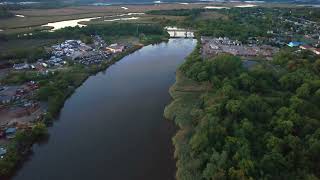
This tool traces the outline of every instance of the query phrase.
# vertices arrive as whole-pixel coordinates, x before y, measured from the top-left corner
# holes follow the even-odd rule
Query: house
[[[298,47],[304,44],[305,43],[301,42],[293,41],[294,42],[289,42],[287,45],[290,47]]]
[[[123,52],[123,51],[125,48],[125,46],[116,44],[112,44],[108,47],[106,47],[106,50],[111,52],[114,53],[118,53]]]
[[[14,138],[15,134],[17,130],[17,129],[13,127],[11,128],[7,128],[5,131],[6,137],[10,139],[13,138]]]
[[[13,67],[16,71],[17,70],[29,69],[30,65],[29,67],[29,64],[25,63],[20,63],[22,64],[14,64]]]
[[[0,154],[1,160],[3,157],[7,152],[7,150],[5,148],[1,147],[0,150]]]

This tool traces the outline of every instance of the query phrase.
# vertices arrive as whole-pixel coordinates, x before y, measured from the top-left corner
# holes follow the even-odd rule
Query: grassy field
[[[15,33],[23,33],[30,32],[35,29],[43,29],[42,25],[51,22],[84,18],[95,17],[102,17],[122,14],[129,13],[139,13],[146,12],[152,10],[159,10],[182,9],[203,8],[206,6],[216,6],[233,7],[241,4],[238,3],[206,3],[184,4],[173,3],[171,4],[143,5],[125,5],[104,6],[81,6],[67,7],[55,9],[24,9],[16,11],[11,11],[15,14],[23,15],[26,17],[13,17],[5,19],[0,19],[0,29],[5,30],[0,33],[4,33],[8,34]],[[259,6],[268,7],[293,7],[296,5],[280,4],[267,4],[259,4]],[[140,19],[139,18],[139,22],[153,22],[155,21],[151,18],[155,18],[154,16],[147,15]],[[202,18],[218,18],[221,16],[217,13],[212,13],[208,14],[203,14]],[[89,23],[107,23],[100,19]],[[123,9],[122,6],[124,6],[128,9]],[[158,16],[156,18],[162,18],[164,17]],[[172,16],[169,18],[178,18]]]
[[[54,44],[63,40],[64,39],[14,39],[16,40],[4,41],[0,41],[0,53],[6,51],[10,49],[23,48],[27,47],[29,48],[33,48],[41,46],[47,46],[53,44]]]
[[[15,14],[23,15],[26,17],[14,17],[0,20],[0,29],[5,30],[0,33],[6,33],[27,32],[32,30],[28,27],[39,27],[44,24],[51,22],[84,18],[101,16],[105,16],[118,15],[128,13],[138,13],[145,12],[150,10],[173,9],[177,9],[200,8],[205,5],[196,4],[192,5],[170,4],[162,4],[160,5],[131,5],[125,6],[127,10],[120,8],[123,6],[85,6],[71,7],[56,9],[30,9],[15,11],[12,12]],[[99,21],[103,22],[102,20]]]

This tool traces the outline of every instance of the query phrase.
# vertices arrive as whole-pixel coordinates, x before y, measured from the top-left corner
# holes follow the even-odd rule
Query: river
[[[89,180],[173,180],[175,175],[175,162],[173,156],[173,147],[171,139],[176,132],[172,122],[163,119],[164,106],[170,102],[168,90],[175,80],[175,72],[178,66],[183,62],[185,57],[196,47],[196,39],[170,39],[168,43],[147,46],[124,58],[104,71],[87,79],[65,103],[58,119],[49,130],[50,136],[49,140],[42,145],[37,144],[33,146],[33,154],[17,173],[13,180]]]

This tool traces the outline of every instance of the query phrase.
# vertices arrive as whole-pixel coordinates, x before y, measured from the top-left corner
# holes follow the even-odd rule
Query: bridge
[[[188,29],[177,28],[173,27],[174,28],[168,27],[166,29],[170,36],[170,37],[175,38],[194,38],[194,32]]]

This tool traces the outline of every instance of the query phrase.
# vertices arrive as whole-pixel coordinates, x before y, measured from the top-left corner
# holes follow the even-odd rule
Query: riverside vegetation
[[[240,58],[229,55],[221,55],[212,59],[203,60],[200,55],[199,46],[180,68],[177,74],[177,81],[170,91],[174,101],[166,107],[164,114],[166,118],[173,119],[180,128],[173,140],[176,148],[175,153],[177,160],[177,179],[310,179],[318,179],[320,175],[319,157],[320,147],[320,103],[320,59],[307,52],[297,55],[290,51],[281,51],[271,63],[260,63],[254,67],[249,69],[244,68]]]
[[[232,55],[222,54],[212,58],[202,59],[200,40],[198,46],[177,71],[176,83],[170,89],[170,93],[173,98],[173,102],[165,108],[164,115],[167,119],[173,120],[180,127],[173,139],[177,167],[176,178],[180,180],[199,180],[205,179],[209,180],[228,179],[236,180],[253,179],[302,179],[315,180],[320,178],[320,120],[320,57],[308,51],[299,51],[295,48],[291,49],[282,47],[280,52],[275,55],[272,61],[260,60],[258,64],[250,68],[244,67],[240,58]],[[264,36],[254,29],[240,34],[234,33],[238,28],[228,31],[237,21],[230,20],[234,23],[222,25],[215,20],[200,20],[193,16],[194,10],[189,17],[195,19],[194,27],[198,30],[198,35],[217,35],[222,34],[245,39],[253,34]],[[219,23],[215,28],[210,26]],[[178,15],[183,14],[187,12],[179,12]]]

